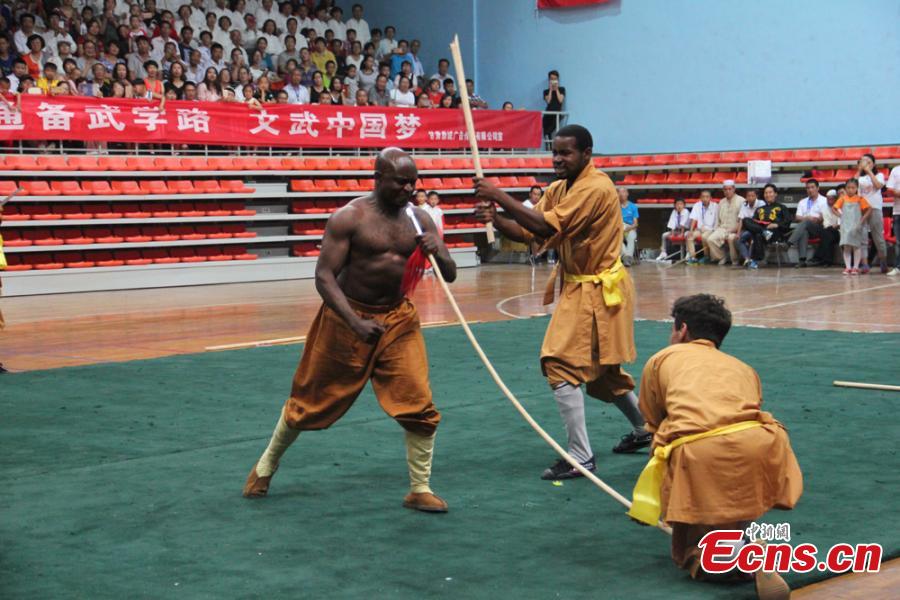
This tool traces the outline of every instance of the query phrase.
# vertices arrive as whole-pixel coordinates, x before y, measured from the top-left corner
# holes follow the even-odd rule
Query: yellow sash
[[[0,235],[0,270],[4,270],[8,267],[7,262],[5,255],[3,251],[3,239]]]
[[[625,277],[626,272],[620,258],[617,259],[613,266],[598,274],[576,274],[564,273],[564,280],[567,282],[582,283],[588,282],[596,284],[602,284],[602,290],[604,302],[608,307],[617,306],[621,304],[623,300],[621,292],[619,288],[619,284]]]
[[[679,446],[701,439],[716,436],[723,435],[761,426],[762,422],[755,420],[735,423],[707,431],[678,438],[669,444],[655,448],[653,455],[641,473],[633,491],[633,503],[631,509],[627,513],[629,517],[644,523],[655,526],[658,522],[661,512],[661,488],[666,472],[668,459],[672,451]]]

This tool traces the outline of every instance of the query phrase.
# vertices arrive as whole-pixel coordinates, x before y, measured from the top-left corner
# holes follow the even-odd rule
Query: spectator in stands
[[[299,67],[290,73],[290,82],[283,89],[287,95],[287,103],[294,104],[309,104],[311,100],[311,96],[308,88],[302,84],[302,71]]]
[[[353,5],[351,11],[352,17],[346,23],[347,27],[356,30],[357,38],[363,46],[370,41],[371,35],[368,22],[363,17],[363,6],[357,3]]]
[[[566,88],[559,85],[560,81],[559,71],[551,70],[548,74],[548,88],[543,91],[543,96],[545,104],[545,111],[552,112],[558,112],[562,111],[566,93]],[[543,130],[545,138],[550,139],[557,128],[559,123],[556,115],[545,115],[543,118]]]
[[[865,257],[867,241],[864,228],[873,209],[866,199],[859,195],[859,185],[856,178],[851,178],[845,184],[846,196],[840,197],[831,208],[839,214],[841,219],[840,234],[840,241],[845,267],[843,275],[859,275],[861,260]]]
[[[16,58],[13,63],[13,68],[12,73],[8,75],[10,81],[11,89],[15,92],[19,92],[21,79],[28,76],[28,68],[26,62],[21,58]]]
[[[342,41],[347,39],[347,26],[343,21],[343,11],[339,6],[334,6],[331,10],[331,17],[328,23],[328,28],[332,30],[336,38]]]
[[[738,216],[738,227],[737,232],[728,236],[729,248],[733,256],[740,256],[741,260],[733,262],[733,266],[739,268],[749,264],[750,258],[749,248],[752,241],[752,236],[749,232],[743,231],[742,224],[744,219],[748,218],[752,218],[758,208],[765,206],[765,202],[759,199],[756,189],[750,189],[746,191],[746,197],[740,208]],[[746,245],[742,246],[740,242],[743,239]]]
[[[117,40],[114,39],[107,42],[104,52],[99,55],[98,59],[106,68],[110,73],[113,71],[115,64],[121,62],[120,54],[121,50]]]
[[[276,95],[276,99],[275,103],[281,105],[291,104],[287,93],[284,89],[279,91],[278,91]]]
[[[750,250],[750,260],[747,266],[752,269],[758,269],[758,261],[765,259],[765,248],[767,243],[780,241],[789,232],[790,220],[787,208],[778,201],[778,190],[774,184],[769,183],[764,188],[764,199],[766,204],[756,210],[752,218],[745,218],[742,222],[742,229],[752,242]],[[743,236],[740,240],[745,243]]]
[[[455,98],[447,94],[444,94],[441,99],[439,103],[438,108],[444,108],[451,109],[456,108]]]
[[[379,75],[376,80],[375,85],[369,93],[368,98],[370,106],[390,106],[390,96],[387,87],[387,77],[384,75]]]
[[[370,106],[368,99],[368,92],[362,88],[358,88],[355,94],[355,106]]]
[[[164,87],[163,83],[158,76],[159,67],[155,61],[151,60],[144,63],[144,69],[148,76],[144,78],[144,83],[148,95],[148,99],[155,100],[161,100],[164,95]]]
[[[427,109],[433,107],[429,98],[427,94],[422,93],[416,97],[416,108]]]
[[[445,95],[452,97],[452,107],[455,108],[459,106],[460,101],[459,97],[456,93],[455,84],[454,79],[448,78],[444,80],[443,84]]]
[[[199,84],[197,90],[199,101],[216,102],[221,101],[223,97],[223,91],[218,79],[218,73],[215,67],[210,66],[206,69],[203,82]]]
[[[45,43],[43,37],[33,33],[28,39],[28,52],[21,52],[21,56],[25,62],[27,67],[28,73],[32,78],[36,79],[41,76],[45,60]]]
[[[183,100],[188,101],[194,101],[198,100],[197,85],[189,80],[184,87]]]
[[[886,274],[893,277],[900,275],[900,165],[896,165],[890,172],[886,186],[892,193],[894,198],[892,215],[893,215],[892,225],[893,229],[893,235],[895,239],[895,260],[894,267]]]
[[[390,101],[389,106],[406,107],[410,108],[415,106],[416,102],[414,93],[410,89],[411,82],[408,76],[401,75],[399,79],[399,86],[389,92]]]
[[[434,78],[429,81],[428,88],[426,92],[432,105],[435,106],[439,106],[444,95],[442,84],[440,80]]]
[[[12,51],[10,42],[8,38],[0,36],[0,71],[4,75],[9,75],[12,71],[14,62],[17,57],[16,53]]]
[[[820,241],[818,246],[815,251],[813,259],[809,263],[810,266],[832,266],[834,257],[834,250],[840,239],[840,219],[833,207],[838,198],[838,192],[835,190],[830,190],[826,196],[826,206],[822,212],[822,230],[820,234]]]
[[[438,62],[438,68],[436,73],[431,76],[431,79],[436,79],[443,84],[448,78],[452,80],[455,85],[455,79],[452,74],[449,73],[449,60],[445,58],[441,58]]]
[[[64,80],[59,77],[57,66],[52,62],[47,62],[43,69],[43,75],[36,82],[36,86],[41,89],[45,95],[65,95],[69,93],[69,89]]]
[[[390,76],[390,67],[389,63],[383,63],[385,62],[379,64],[378,68],[378,72],[380,76],[384,76],[386,79],[386,88],[389,92],[394,87],[393,82]]]
[[[184,88],[187,83],[187,79],[185,77],[185,70],[184,65],[180,62],[174,62],[170,69],[168,78],[165,84],[165,88],[166,92],[173,92],[175,95],[175,99],[181,100],[184,96]]]
[[[202,56],[199,50],[195,49],[190,52],[188,64],[185,70],[185,76],[187,80],[192,82],[196,85],[202,82],[205,75],[205,69],[203,65]]]
[[[717,213],[718,205],[711,202],[711,194],[709,190],[703,190],[700,195],[700,201],[693,205],[690,216],[691,220],[690,231],[686,238],[686,243],[688,251],[690,264],[701,263],[709,263],[710,251],[708,247],[708,240],[714,229],[717,221]],[[705,256],[698,261],[696,257],[695,242],[700,242]]]
[[[444,217],[442,209],[439,207],[440,197],[436,191],[429,191],[427,195],[426,204],[423,208],[429,215],[437,228],[438,235],[443,236],[444,226]]]
[[[347,67],[352,65],[356,66],[357,70],[361,69],[365,56],[362,52],[362,44],[357,41],[352,43],[350,52],[348,54],[345,59],[345,63]]]
[[[501,110],[514,110],[514,106],[512,102],[508,101],[505,101],[502,106]]]
[[[32,51],[31,42],[31,37],[36,34],[34,30],[35,24],[35,16],[29,13],[23,13],[19,18],[19,29],[14,35],[14,44],[17,52],[23,56]]]
[[[399,82],[401,77],[407,77],[410,81],[410,87],[414,88],[415,79],[412,73],[412,64],[408,61],[403,61],[400,72],[394,76],[392,80],[393,86],[395,88],[399,86]]]
[[[404,64],[409,62],[409,74],[412,75],[412,65],[414,58],[409,51],[409,45],[407,40],[404,39],[399,41],[398,45],[394,50],[390,56],[391,72],[391,77],[395,77],[400,73]]]
[[[145,36],[141,36],[136,39],[136,51],[127,55],[127,64],[130,78],[133,79],[137,78],[144,79],[147,74],[143,64],[152,59],[150,51],[150,40]]]
[[[729,236],[736,233],[739,225],[738,215],[744,198],[736,194],[735,180],[726,180],[723,184],[723,198],[718,204],[716,212],[717,216],[716,226],[709,236],[706,246],[711,254],[707,257],[712,261],[718,261],[719,266],[727,263],[729,258],[725,253],[725,248]],[[734,252],[730,257],[734,265],[739,263],[738,254]]]
[[[311,104],[320,104],[320,97],[326,90],[324,83],[324,75],[318,71],[313,74],[313,84],[310,89],[309,94]]]
[[[180,57],[177,51],[177,47],[175,43],[170,42],[166,44],[162,58],[160,62],[161,73],[162,77],[167,77],[172,65],[176,62],[180,62]]]
[[[320,5],[316,9],[315,14],[315,18],[312,19],[311,27],[316,33],[317,38],[321,36],[324,40],[325,32],[328,28],[329,15],[327,7]]]
[[[277,72],[284,74],[287,61],[292,59],[299,63],[301,59],[300,56],[300,51],[297,50],[296,43],[296,38],[292,35],[287,35],[284,39],[285,50],[278,54],[276,63]]]
[[[329,61],[326,65],[325,73],[324,71],[323,76],[324,83],[326,88],[330,89],[332,80],[338,77],[337,72],[337,64],[333,61]]]
[[[300,84],[309,87],[313,84],[312,83],[313,74],[318,70],[316,66],[312,61],[311,50],[304,48],[300,50],[300,62],[296,69],[300,71],[301,75]]]
[[[868,203],[873,208],[866,216],[867,221],[863,224],[868,228],[876,249],[881,271],[884,275],[888,271],[886,259],[886,244],[884,239],[883,222],[883,202],[882,189],[885,184],[884,174],[878,171],[874,155],[867,153],[859,159],[857,172],[858,192]],[[867,274],[869,270],[868,252],[863,252],[862,259],[859,269],[859,274]]]
[[[422,62],[419,57],[419,53],[421,49],[421,41],[414,38],[410,44],[410,55],[412,59],[414,82],[418,85],[424,86],[425,70]]]
[[[674,201],[674,206],[667,223],[667,230],[662,234],[660,254],[661,260],[675,254],[673,238],[677,237],[684,239],[686,232],[690,226],[690,212],[685,207],[685,202],[683,198],[679,198]]]
[[[271,88],[270,80],[267,76],[262,76],[257,81],[254,96],[261,104],[266,104],[276,102],[276,94]]]
[[[336,58],[332,52],[326,48],[326,41],[324,37],[318,37],[315,42],[315,48],[311,55],[312,62],[318,70],[324,72],[326,63],[330,60],[336,62]]]
[[[472,79],[466,79],[466,86],[470,104],[473,109],[488,109],[489,107],[487,101],[475,93],[474,82]]]
[[[76,66],[81,66],[83,58],[76,59],[72,53],[70,44],[66,41],[62,41],[58,43],[57,51],[53,54],[48,56],[45,54],[46,61],[51,61],[58,65],[64,65],[67,60],[73,60],[76,62]]]
[[[136,79],[132,81],[132,98],[137,99],[147,99],[147,93],[145,84],[143,79]]]
[[[830,210],[826,198],[819,193],[819,184],[816,179],[811,178],[806,181],[807,198],[799,200],[795,213],[794,220],[796,224],[788,239],[788,245],[797,246],[799,257],[796,267],[804,269],[807,265],[808,242],[810,237],[821,238],[823,231],[823,214]]]
[[[639,215],[637,206],[628,199],[629,193],[627,188],[621,187],[616,188],[620,204],[622,218],[624,225],[624,231],[623,242],[621,251],[622,261],[625,266],[631,266],[635,256],[635,249],[636,244]]]
[[[113,70],[112,77],[113,82],[117,82],[122,85],[125,93],[125,97],[132,98],[132,88],[131,81],[128,77],[128,70],[125,64],[120,62],[116,64]]]
[[[371,38],[369,43],[371,44],[371,54],[377,61],[380,60],[379,50],[382,37],[381,29],[375,28],[371,30]],[[369,54],[369,44],[364,44],[364,53]]]
[[[331,81],[331,85],[329,86],[329,90],[331,98],[331,104],[340,105],[349,105],[349,101],[346,96],[346,92],[342,80],[338,77],[334,77]]]
[[[382,59],[383,58],[390,57],[398,47],[398,43],[394,38],[396,30],[393,26],[389,25],[384,28],[384,39],[381,40],[377,49],[376,58]]]
[[[535,185],[530,188],[529,192],[529,196],[523,201],[523,205],[527,208],[532,209],[536,206],[543,194],[542,187]]]

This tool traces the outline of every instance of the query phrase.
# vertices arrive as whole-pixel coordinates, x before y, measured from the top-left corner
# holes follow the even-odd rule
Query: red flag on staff
[[[537,9],[565,8],[598,4],[604,4],[609,2],[611,0],[537,0]]]

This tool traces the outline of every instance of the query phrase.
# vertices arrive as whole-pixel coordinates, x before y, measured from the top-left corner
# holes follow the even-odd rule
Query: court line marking
[[[753,308],[731,311],[734,315],[752,312],[767,310],[791,305],[800,304],[853,294],[899,286],[900,282],[896,282],[883,285],[851,290],[832,294],[811,296],[801,299],[772,304]]]
[[[815,320],[803,319],[803,323],[809,323],[825,325],[838,325],[861,326],[900,328],[900,324],[896,325],[883,323],[834,321],[820,320]],[[796,319],[781,319],[773,317],[742,317],[742,320],[780,322],[796,322]],[[883,331],[871,330],[865,332],[878,333],[887,333]],[[836,331],[832,329],[827,329],[824,331]]]
[[[529,319],[535,315],[524,316],[512,313],[502,308],[503,305],[508,302],[513,300],[525,297],[545,293],[542,291],[534,291],[509,297],[499,301],[495,306],[496,310],[502,314],[511,318],[520,319]]]

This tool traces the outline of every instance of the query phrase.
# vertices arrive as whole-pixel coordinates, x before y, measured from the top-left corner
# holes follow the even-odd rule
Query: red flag
[[[401,284],[401,292],[406,296],[411,296],[422,279],[429,262],[425,254],[422,249],[418,244],[415,250],[406,263],[404,274]]]
[[[565,8],[583,6],[595,4],[605,4],[611,0],[537,0],[537,8],[540,9]]]

